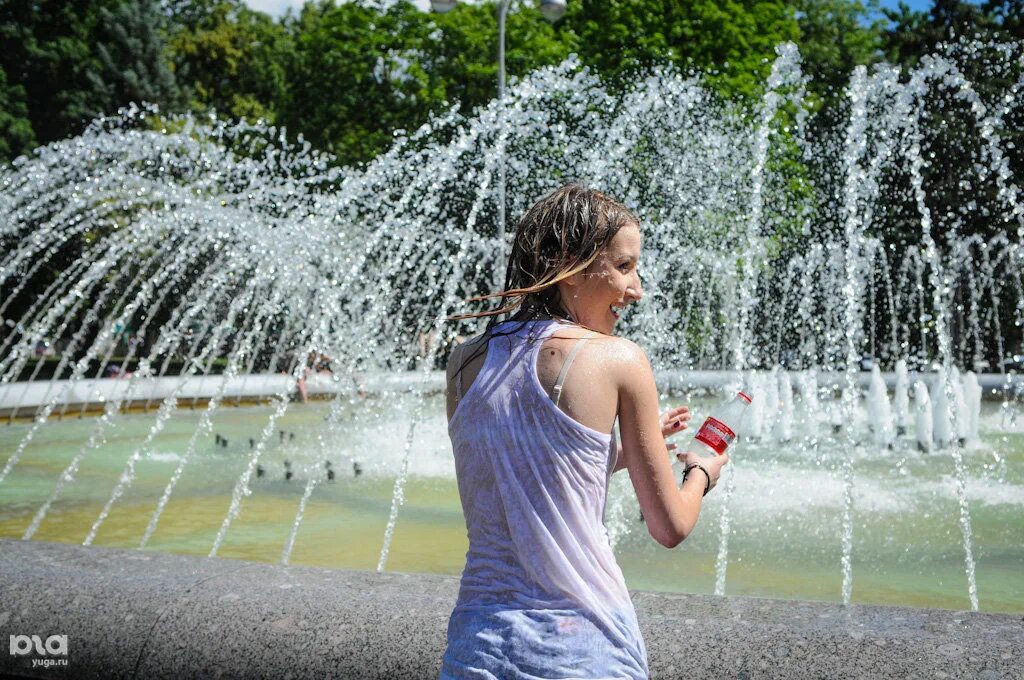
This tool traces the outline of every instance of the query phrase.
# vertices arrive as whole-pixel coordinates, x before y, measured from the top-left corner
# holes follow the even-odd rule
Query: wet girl
[[[681,487],[671,468],[666,437],[684,430],[691,414],[685,406],[658,417],[658,392],[647,356],[638,345],[613,333],[622,310],[643,298],[640,278],[641,230],[638,221],[620,202],[575,183],[563,186],[536,203],[519,222],[502,292],[498,309],[476,316],[492,316],[486,332],[459,345],[450,356],[447,374],[447,408],[460,494],[470,540],[458,598],[450,619],[441,678],[647,678],[647,656],[636,615],[602,520],[610,477],[616,470],[627,469],[652,538],[667,547],[675,547],[693,530],[705,492],[715,485],[727,456],[708,459],[689,452],[677,456],[688,468]],[[617,420],[622,443],[618,446],[613,428]]]

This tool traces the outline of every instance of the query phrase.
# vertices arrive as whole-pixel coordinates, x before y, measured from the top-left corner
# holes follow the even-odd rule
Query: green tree
[[[429,14],[424,17],[424,30],[417,37],[417,48],[423,56],[422,62],[429,87],[440,102],[460,103],[465,112],[496,98],[498,74],[498,44],[497,3],[488,2],[477,5],[464,4],[448,14]],[[560,63],[578,49],[578,38],[572,30],[561,30],[562,22],[553,26],[546,21],[531,1],[512,5],[506,18],[506,72],[509,80],[523,76],[542,66]]]
[[[1018,0],[993,1],[978,5],[958,0],[937,0],[928,12],[914,12],[901,2],[897,10],[885,11],[893,25],[883,34],[885,54],[891,62],[903,66],[906,72],[919,65],[925,55],[947,52],[971,87],[982,99],[990,102],[1010,91],[1020,77],[1024,56],[1020,45],[1014,45],[1009,53],[989,47],[989,43],[1014,43],[1019,37],[1023,3]],[[927,163],[923,172],[932,187],[933,211],[937,216],[934,236],[939,243],[949,231],[949,225],[942,224],[943,215],[957,215],[960,234],[979,234],[988,237],[1005,230],[1005,226],[979,210],[960,216],[962,206],[984,198],[995,201],[995,187],[984,182],[962,183],[961,178],[975,176],[975,163],[981,152],[981,142],[976,115],[967,104],[950,96],[948,84],[934,83],[926,95],[928,102],[924,127],[930,144],[943,159],[943,163]],[[1017,106],[1005,110],[1001,127],[994,131],[1001,137],[1012,175],[1018,175],[1024,168],[1024,160],[1019,151],[1024,135],[1024,116]],[[887,237],[900,233],[899,227],[886,230]],[[973,41],[978,44],[956,45],[961,41]],[[911,225],[908,240],[915,236]]]
[[[6,74],[0,67],[0,158],[12,158],[28,151],[35,146],[35,138],[31,123],[28,117],[28,108],[25,102],[25,89],[19,85],[8,85]]]
[[[1004,33],[1016,40],[1024,39],[1024,0],[989,0],[983,4],[984,11],[991,14],[998,23]]]
[[[139,0],[123,3],[113,8],[102,7],[99,11],[101,21],[96,31],[98,40],[94,46],[100,68],[88,71],[87,76],[97,95],[98,113],[109,113],[130,102],[152,102],[172,111],[182,108],[183,98],[174,77],[166,61],[164,35],[166,19],[157,0]]]
[[[315,145],[330,151],[346,164],[367,160],[386,148],[391,130],[407,124],[413,118],[411,108],[416,89],[415,74],[402,70],[399,22],[407,15],[401,4],[384,16],[374,8],[350,2],[339,6],[326,2],[318,5],[307,4],[290,28],[295,40],[295,52],[288,65],[288,94],[278,120],[294,132],[302,132]]]
[[[248,9],[241,0],[196,0],[174,2],[169,5],[173,26],[169,46],[170,59],[180,84],[191,90],[193,109],[213,108],[222,114],[235,118],[275,120],[286,89],[286,64],[291,58],[291,40],[285,28],[265,14]]]
[[[882,33],[885,23],[882,19],[868,20],[878,12],[878,0],[863,3],[858,0],[793,0],[800,32],[798,44],[803,59],[804,71],[811,77],[811,86],[816,93],[830,97],[840,96],[855,66],[875,63],[881,59]]]
[[[306,4],[299,16],[287,24],[294,41],[293,58],[289,61],[287,102],[281,107],[279,121],[337,155],[343,163],[364,163],[390,146],[395,129],[412,129],[424,123],[430,114],[457,103],[466,112],[495,98],[497,75],[497,12],[495,3],[463,4],[445,16],[422,12],[409,2],[402,1],[388,7],[372,2]],[[508,72],[511,77],[563,59],[569,54],[535,8],[515,8],[507,18]]]
[[[86,73],[101,68],[91,46],[102,8],[114,6],[114,0],[40,0],[32,2],[0,0],[0,67],[4,70],[9,86],[20,86],[24,91],[24,101],[37,143],[46,143],[80,132],[103,103],[88,81]]]
[[[985,40],[999,37],[1001,26],[996,14],[993,10],[994,5],[1019,5],[1019,3],[989,3],[984,7],[961,0],[935,0],[933,7],[927,12],[912,11],[905,3],[900,2],[896,10],[883,10],[892,25],[884,34],[884,48],[886,57],[890,62],[906,66],[915,66],[923,56],[935,52],[939,43],[954,40],[961,37]]]
[[[578,37],[579,53],[584,63],[592,66],[612,82],[626,82],[635,73],[658,63],[671,62],[683,69],[696,68],[706,73],[708,82],[727,94],[753,95],[760,92],[775,55],[774,47],[781,42],[799,39],[799,27],[793,11],[783,0],[696,0],[684,3],[673,0],[649,0],[642,2],[627,0],[582,0],[570,4],[561,32],[571,31]]]

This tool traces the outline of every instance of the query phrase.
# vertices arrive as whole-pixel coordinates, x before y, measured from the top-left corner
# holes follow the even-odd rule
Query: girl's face
[[[602,251],[588,269],[559,283],[562,304],[577,323],[608,335],[612,334],[622,308],[640,300],[643,294],[638,268],[641,249],[641,238],[639,226],[634,223],[621,228]]]

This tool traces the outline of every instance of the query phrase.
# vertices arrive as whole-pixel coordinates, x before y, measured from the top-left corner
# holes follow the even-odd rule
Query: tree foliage
[[[495,97],[497,76],[497,4],[463,2],[447,15],[421,11],[407,0],[311,0],[299,11],[276,19],[249,8],[243,0],[0,0],[0,154],[6,158],[78,132],[91,118],[133,101],[147,100],[169,109],[216,110],[220,115],[279,123],[350,165],[366,162],[389,146],[396,130],[417,128],[433,114],[458,105],[466,113]],[[532,0],[512,2],[507,21],[507,71],[511,79],[575,54],[613,87],[627,86],[637,74],[659,63],[701,71],[708,83],[730,97],[753,99],[762,91],[778,43],[792,40],[799,45],[814,95],[823,106],[841,106],[842,91],[854,66],[884,60],[911,67],[942,44],[965,36],[997,41],[1020,39],[1024,30],[1024,3],[1019,0],[937,0],[930,10],[918,13],[904,6],[881,13],[875,0],[570,0],[566,16],[554,26],[545,22]],[[987,74],[981,66],[971,79],[983,81]]]
[[[287,91],[279,110],[279,121],[350,163],[369,159],[388,147],[395,130],[417,128],[432,114],[457,104],[467,111],[496,97],[497,63],[497,20],[494,5],[464,5],[445,15],[424,13],[405,0],[385,8],[372,3],[307,4],[298,17],[285,22],[293,39],[293,50],[287,61]],[[526,73],[542,65],[561,62],[570,52],[537,12],[514,12],[509,16],[507,68],[511,75]]]
[[[800,33],[798,42],[804,62],[804,68],[818,94],[831,98],[841,95],[849,76],[857,65],[874,63],[881,58],[883,21],[877,17],[878,1],[874,0],[864,3],[857,0],[794,0]]]
[[[782,0],[699,0],[683,3],[672,0],[653,0],[642,2],[627,0],[584,0],[578,3],[570,3],[565,28],[578,35],[579,52],[584,63],[590,64],[613,81],[627,79],[636,72],[658,63],[670,62],[684,69],[696,68],[709,74],[709,82],[731,94],[755,94],[768,73],[777,43],[799,39],[799,28],[791,7]]]
[[[8,85],[6,74],[0,67],[0,157],[13,157],[29,151],[35,145],[35,139],[29,115],[24,87],[17,85]]]
[[[122,0],[0,0],[0,67],[7,81],[0,91],[4,121],[0,126],[6,158],[25,151],[33,144],[50,142],[80,132],[90,120],[134,101],[148,100],[173,109],[177,96],[177,87],[170,73],[160,31],[164,16],[155,0],[126,1]]]
[[[300,130],[315,144],[332,152],[345,162],[354,162],[372,157],[388,146],[392,130],[416,123],[421,111],[429,110],[434,101],[416,48],[421,27],[417,26],[419,13],[404,2],[384,10],[356,3],[337,5],[306,5],[292,27],[295,37],[294,50],[287,67],[289,87],[279,120],[293,130]]]
[[[166,59],[164,34],[166,21],[157,0],[139,0],[120,4],[112,8],[99,7],[100,22],[96,32],[98,39],[94,46],[99,68],[88,70],[87,77],[96,96],[97,113],[109,112],[128,102],[159,102],[169,109],[181,108],[182,100],[181,92]]]
[[[35,2],[5,0],[0,3],[0,66],[6,74],[8,87],[20,87],[24,94],[24,102],[36,142],[43,143],[63,138],[78,131],[100,108],[96,93],[86,85],[88,71],[101,68],[91,45],[99,20],[99,10],[110,3],[85,0],[42,0]]]
[[[171,16],[174,20],[168,45],[168,58],[179,83],[190,92],[193,108],[197,110],[211,108],[228,117],[252,119],[262,118],[274,121],[285,97],[286,63],[292,57],[291,38],[285,27],[265,14],[248,9],[242,0],[194,0],[170,5]]]
[[[916,65],[922,57],[935,51],[940,43],[954,41],[960,38],[977,39],[981,41],[993,40],[1020,39],[1021,18],[1024,14],[1024,4],[1018,0],[990,0],[981,5],[959,0],[936,0],[928,12],[913,11],[902,1],[896,10],[884,10],[891,26],[883,33],[886,60],[903,65]]]

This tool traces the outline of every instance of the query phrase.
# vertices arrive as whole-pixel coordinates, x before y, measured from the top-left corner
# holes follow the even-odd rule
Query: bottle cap
[[[748,404],[752,403],[752,399],[749,395],[742,391],[741,391],[737,393],[739,397],[746,401],[747,405]]]

